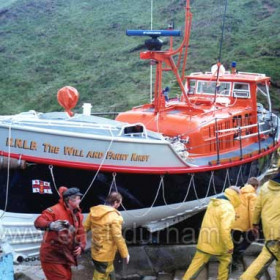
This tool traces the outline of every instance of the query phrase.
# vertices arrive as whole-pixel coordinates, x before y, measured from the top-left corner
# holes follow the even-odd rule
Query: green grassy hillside
[[[79,109],[84,102],[92,103],[94,112],[121,110],[149,101],[149,62],[139,60],[139,53],[143,48],[144,38],[125,36],[125,29],[150,29],[150,0],[13,0],[6,1],[0,0],[0,114],[9,114],[32,109],[39,111],[61,110],[56,100],[56,91],[67,84],[76,87],[80,93]],[[233,60],[237,62],[237,69],[243,71],[265,73],[272,78],[274,107],[279,110],[280,64],[280,8],[278,0],[238,0],[229,2],[223,46],[222,61],[227,68]],[[224,2],[219,0],[193,0],[191,4],[193,20],[188,62],[186,72],[199,71],[208,71],[218,57]],[[183,27],[185,0],[154,0],[153,27],[157,29],[166,29],[169,22],[174,20],[176,29]],[[173,77],[169,75],[163,82],[172,86],[172,94],[176,95],[177,87]]]

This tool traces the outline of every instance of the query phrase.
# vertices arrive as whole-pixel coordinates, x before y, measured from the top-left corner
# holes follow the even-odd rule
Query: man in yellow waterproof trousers
[[[262,220],[263,229],[265,240],[265,245],[262,250],[260,254],[256,259],[241,276],[240,279],[245,280],[251,280],[260,279],[269,265],[276,259],[276,279],[280,279],[280,167],[280,161],[278,161],[278,174],[274,178],[267,181],[261,188],[260,192],[258,196],[254,213],[253,222],[256,231],[258,230],[258,226],[261,218]]]
[[[232,225],[235,219],[235,212],[234,208],[240,206],[239,188],[232,186],[225,190],[224,194],[212,199],[211,200],[207,208],[202,224],[199,236],[196,253],[190,265],[183,278],[183,280],[187,280],[196,279],[209,260],[211,256],[217,256],[219,263],[218,275],[217,280],[227,280],[229,275],[231,260],[232,259],[233,245],[231,234]]]

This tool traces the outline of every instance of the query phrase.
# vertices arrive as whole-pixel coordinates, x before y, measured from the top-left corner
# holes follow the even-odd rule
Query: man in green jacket
[[[269,265],[276,259],[276,272],[277,278],[275,279],[280,279],[280,205],[280,169],[278,166],[278,173],[273,179],[269,180],[262,186],[259,194],[257,200],[254,213],[253,220],[253,224],[256,231],[258,230],[258,226],[261,218],[265,240],[265,245],[262,250],[260,254],[257,258],[242,275],[240,279],[245,280],[249,280],[260,279],[263,274]]]
[[[90,208],[90,212],[87,217],[86,221],[84,223],[84,227],[86,231],[91,230],[92,234],[91,255],[95,268],[93,276],[93,280],[114,280],[115,276],[113,263],[117,250],[121,256],[125,260],[128,265],[129,257],[128,250],[124,239],[122,236],[122,227],[123,219],[121,215],[117,210],[122,202],[122,197],[120,193],[112,191],[106,199],[105,204],[96,206]]]
[[[239,188],[232,186],[225,190],[224,194],[212,199],[209,204],[203,219],[198,241],[196,253],[190,265],[183,278],[185,280],[196,279],[201,271],[212,255],[215,255],[219,261],[218,280],[228,280],[229,272],[233,249],[233,243],[231,237],[231,233],[232,225],[235,219],[235,212],[234,208],[238,207],[240,203],[239,192]]]

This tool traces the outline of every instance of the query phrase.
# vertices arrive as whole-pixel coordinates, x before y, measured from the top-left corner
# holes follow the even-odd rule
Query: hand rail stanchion
[[[271,115],[271,124],[272,130],[273,134],[272,132],[273,142],[273,146],[275,146],[275,139],[276,133],[276,129],[274,129],[273,121],[272,114]]]
[[[260,133],[260,129],[259,122],[257,123],[258,131],[258,139],[259,151],[259,155],[261,152],[261,144]]]
[[[240,160],[244,159],[243,158],[242,145],[242,136],[241,138],[242,134],[242,128],[241,130],[240,125],[238,129],[239,134],[240,148]]]
[[[279,114],[277,114],[276,117],[277,117],[277,121],[275,131],[273,137],[273,146],[277,145],[276,144],[276,137],[279,133],[278,129],[279,125]],[[273,120],[272,123],[273,125]]]
[[[217,119],[216,117],[215,122],[216,137],[216,141],[217,157],[217,164],[220,164],[220,160],[219,149],[219,138],[218,134],[219,132],[218,130]]]

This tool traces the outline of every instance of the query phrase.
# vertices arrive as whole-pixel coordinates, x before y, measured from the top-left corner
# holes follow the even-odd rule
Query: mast
[[[164,30],[150,30],[150,32],[143,30],[138,31],[134,30],[127,30],[126,34],[129,36],[151,36],[153,39],[146,40],[145,43],[148,50],[140,53],[140,58],[144,60],[151,60],[155,61],[156,67],[156,71],[154,89],[154,99],[155,113],[159,112],[165,108],[165,103],[161,101],[162,99],[162,71],[172,71],[175,76],[184,97],[185,102],[190,106],[191,105],[188,98],[184,85],[185,77],[185,70],[187,61],[188,49],[191,25],[192,15],[190,11],[190,0],[186,0],[185,13],[184,37],[182,42],[178,48],[174,50],[173,45],[172,37],[177,36],[180,31]],[[162,42],[157,38],[160,36],[171,36],[171,41],[169,50],[165,51],[161,51]],[[178,59],[177,64],[175,63],[173,57],[178,54]]]

